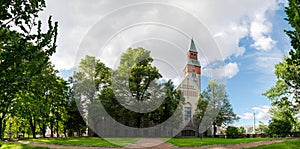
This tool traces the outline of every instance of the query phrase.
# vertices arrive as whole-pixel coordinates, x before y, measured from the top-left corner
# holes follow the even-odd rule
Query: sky
[[[202,90],[206,88],[208,80],[215,77],[225,81],[229,98],[235,112],[241,119],[233,125],[237,126],[253,124],[253,115],[255,111],[257,121],[268,122],[270,115],[268,111],[270,107],[270,101],[261,94],[275,84],[274,65],[281,61],[290,48],[289,38],[284,33],[283,29],[291,29],[285,19],[284,7],[288,4],[286,0],[228,0],[224,1],[216,0],[190,0],[186,1],[178,0],[89,0],[85,1],[77,0],[48,0],[46,8],[40,15],[40,19],[45,22],[50,14],[59,23],[58,46],[57,51],[51,58],[52,62],[59,71],[61,76],[65,78],[72,75],[78,64],[79,60],[88,54],[97,57],[108,66],[114,69],[118,66],[121,53],[130,47],[142,47],[151,51],[151,55],[154,59],[154,65],[158,67],[164,78],[173,80],[175,84],[179,84],[183,76],[183,70],[185,63],[185,55],[188,49],[191,37],[193,38],[199,51],[199,57],[202,68]]]

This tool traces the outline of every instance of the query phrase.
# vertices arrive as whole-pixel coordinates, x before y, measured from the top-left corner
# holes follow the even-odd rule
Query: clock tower
[[[200,63],[198,59],[198,52],[194,42],[192,38],[191,41],[189,49],[186,56],[186,65],[184,69],[184,77],[190,75],[193,80],[198,86],[199,92],[201,89],[201,67]]]

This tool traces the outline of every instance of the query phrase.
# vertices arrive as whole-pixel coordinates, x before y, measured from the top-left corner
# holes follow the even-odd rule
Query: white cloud
[[[255,16],[255,18],[252,23],[251,21],[250,28],[250,34],[254,41],[255,42],[251,45],[254,47],[259,50],[270,50],[274,47],[276,43],[269,35],[272,30],[272,24],[269,22],[268,22],[264,13],[257,13]]]
[[[252,54],[249,54],[244,57],[247,58],[253,59],[254,63],[254,65],[250,65],[248,68],[253,71],[255,71],[264,74],[266,77],[271,78],[270,75],[274,76],[275,64],[280,63],[278,62],[282,61],[284,53],[277,49],[275,49],[271,51],[257,51]],[[265,78],[262,80],[266,81]]]
[[[278,4],[282,3],[286,4],[287,0],[270,0],[266,1],[256,0],[250,0],[246,1],[234,0],[223,1],[215,0],[192,0],[188,1],[176,0],[130,0],[126,1],[110,0],[92,0],[87,3],[78,0],[68,1],[51,0],[47,2],[47,7],[41,18],[45,18],[51,14],[55,20],[59,20],[59,30],[58,47],[57,51],[51,59],[56,66],[56,69],[69,69],[73,67],[75,62],[76,54],[81,42],[90,29],[100,20],[107,15],[116,13],[117,17],[101,22],[105,25],[107,22],[110,27],[105,28],[106,33],[97,34],[97,38],[91,39],[90,44],[97,42],[93,47],[97,47],[97,44],[107,41],[107,37],[111,37],[114,32],[114,27],[121,26],[124,20],[130,23],[147,20],[153,20],[173,25],[177,23],[176,28],[182,30],[189,36],[194,36],[203,35],[203,29],[199,28],[199,23],[203,24],[212,36],[212,40],[207,40],[207,37],[195,38],[198,45],[201,50],[200,59],[204,67],[217,60],[222,60],[229,59],[233,56],[237,57],[242,56],[247,50],[239,45],[240,40],[248,36],[252,37],[254,41],[253,46],[259,50],[270,50],[275,46],[275,42],[270,35],[272,27],[267,17],[267,12],[278,10]],[[176,34],[166,30],[159,26],[155,29],[151,28],[151,32],[145,32],[145,30],[135,28],[129,33],[123,33],[122,38],[116,38],[115,41],[108,45],[107,49],[113,49],[122,48],[121,51],[125,51],[128,45],[142,45],[143,41],[137,44],[131,43],[144,38],[151,38],[147,36],[139,36],[139,34],[150,34],[156,38],[168,40],[181,48],[179,53],[185,54],[188,46],[187,39],[180,37]],[[219,77],[233,78],[239,71],[237,63],[230,63],[223,67],[213,71],[215,72],[227,70],[225,74]],[[181,72],[185,63],[184,56],[176,56],[168,59],[170,64],[177,63],[174,67]],[[109,51],[107,55],[102,58],[108,65],[112,65],[112,62],[119,58],[119,52],[113,51]],[[140,4],[148,1],[148,7],[144,7],[146,5],[138,5],[118,14],[116,10],[122,7],[134,4]],[[169,56],[170,52],[163,52],[161,47],[160,52],[161,57]],[[156,6],[152,3],[161,3],[165,5]],[[148,49],[154,49],[155,42],[152,46],[148,46]],[[215,40],[218,47],[211,46]],[[174,6],[183,12],[176,12]],[[116,39],[121,39],[119,43],[115,43]],[[174,48],[174,46],[165,47],[163,48]],[[163,6],[167,9],[158,9]],[[180,62],[177,58],[183,58]],[[152,4],[154,9],[150,9]],[[220,52],[221,56],[216,54]]]
[[[266,105],[258,107],[254,107],[251,109],[255,112],[253,113],[248,112],[241,114],[243,115],[239,115],[240,118],[244,120],[249,120],[254,119],[254,113],[256,114],[255,117],[258,120],[269,120],[271,116],[269,112],[269,111],[271,107]]]
[[[242,115],[239,115],[240,118],[245,120],[249,120],[254,118],[254,114],[252,113],[247,112]]]
[[[269,111],[271,107],[269,106],[264,105],[266,106],[255,107],[251,108],[255,111],[256,115],[256,118],[261,120],[265,120],[270,119],[271,116],[270,115]]]
[[[211,78],[216,78],[220,79],[225,78],[230,79],[236,75],[239,71],[238,64],[236,63],[229,63],[224,66],[219,67],[215,68],[204,68],[203,73],[203,75]]]

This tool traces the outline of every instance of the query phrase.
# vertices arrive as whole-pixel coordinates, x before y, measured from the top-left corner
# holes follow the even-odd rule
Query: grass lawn
[[[1,145],[0,149],[46,149],[48,148],[38,147],[32,146],[19,144],[5,143],[2,142],[0,143]]]
[[[201,141],[201,138],[173,138],[167,141],[175,146],[183,147],[186,146],[195,146],[212,145],[230,144],[238,144],[243,143],[254,142],[270,140],[276,140],[281,138],[244,138],[234,139],[216,138],[203,138]]]
[[[264,145],[256,147],[250,148],[248,149],[300,149],[300,139],[296,140],[292,140],[280,143],[276,143],[269,145]]]
[[[139,138],[109,138],[105,139],[94,137],[82,137],[78,138],[41,138],[37,139],[19,140],[22,142],[35,142],[52,144],[65,145],[84,146],[103,146],[108,147],[125,146],[133,143],[139,140]],[[107,140],[109,141],[106,141]]]

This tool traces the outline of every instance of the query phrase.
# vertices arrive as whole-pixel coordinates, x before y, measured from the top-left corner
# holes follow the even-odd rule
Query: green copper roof
[[[200,67],[201,66],[199,61],[191,59],[189,59],[188,62],[189,65],[198,66]]]
[[[191,40],[190,47],[189,46],[189,51],[196,52],[197,52],[197,50],[194,42],[192,38]]]

